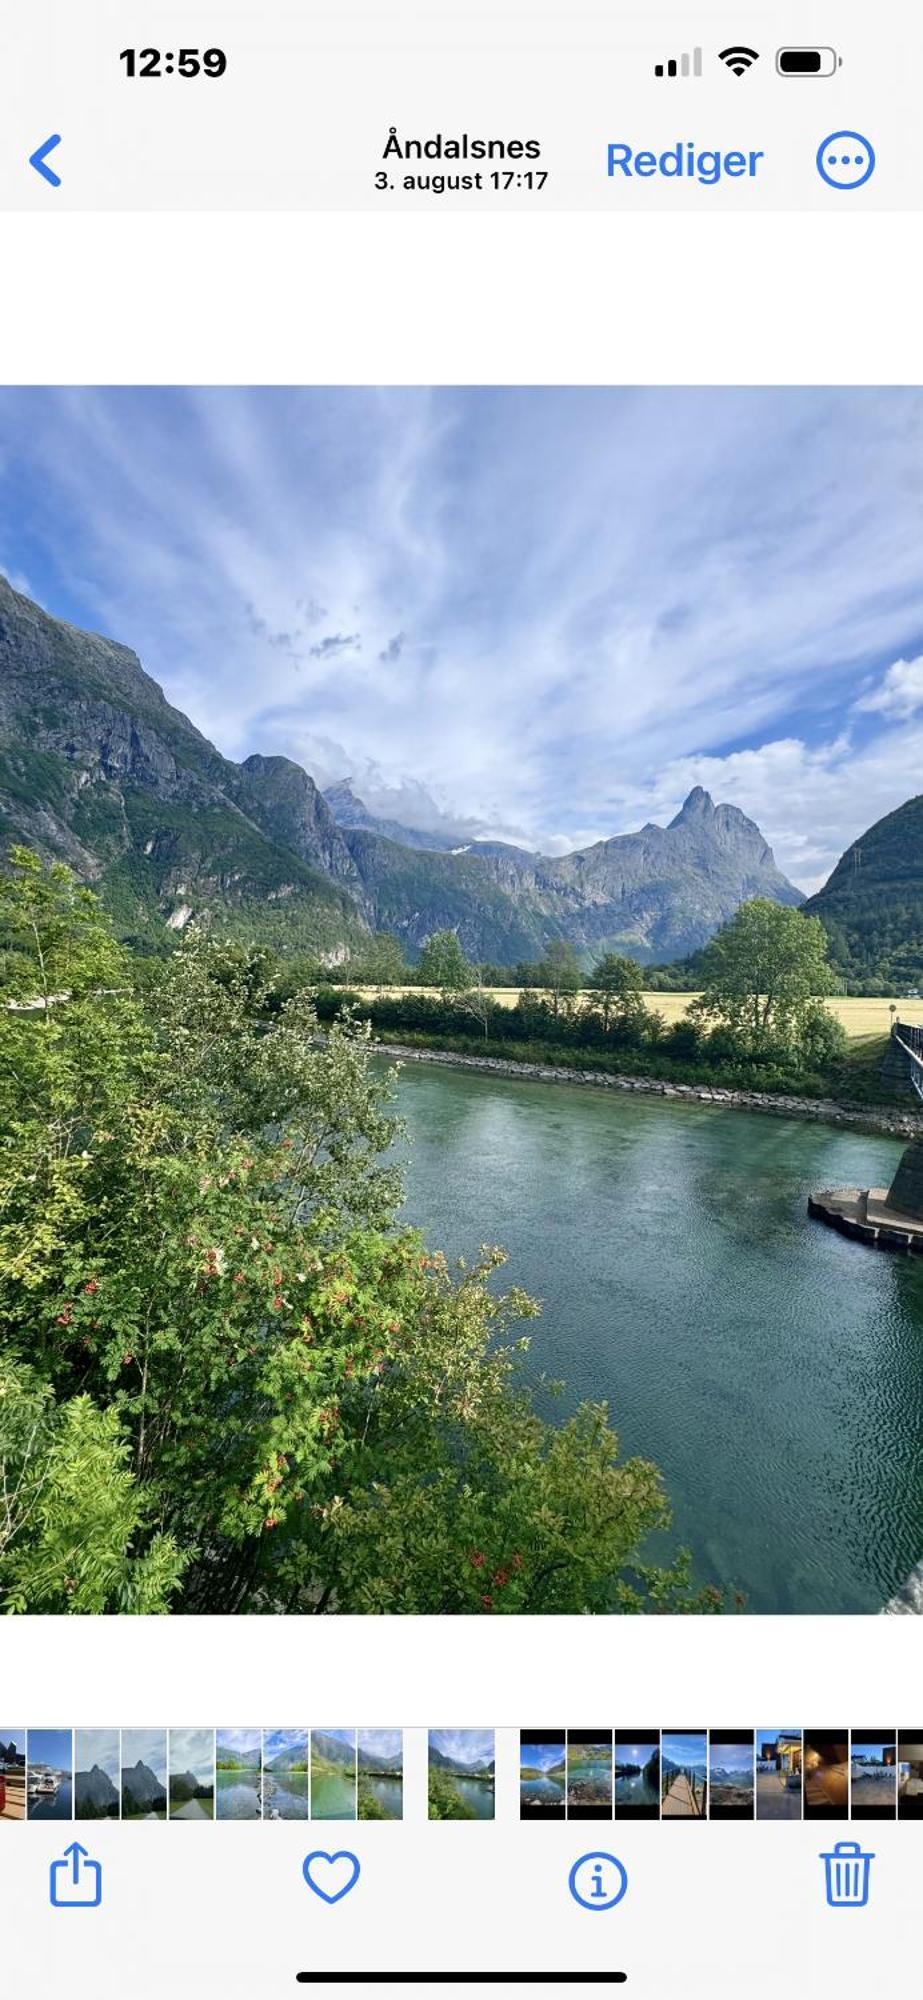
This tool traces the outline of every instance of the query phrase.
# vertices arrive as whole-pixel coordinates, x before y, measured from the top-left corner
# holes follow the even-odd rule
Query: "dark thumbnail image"
[[[566,1731],[562,1728],[536,1728],[520,1730],[520,1817],[524,1820],[563,1820],[566,1815],[567,1781],[566,1748]]]
[[[898,1731],[897,1756],[897,1810],[899,1819],[923,1819],[923,1724],[919,1727]]]
[[[649,1726],[644,1728],[616,1729],[614,1745],[614,1810],[616,1818],[657,1819],[660,1814],[660,1733],[658,1728]]]
[[[754,1769],[755,1749],[754,1731],[743,1729],[712,1729],[709,1738],[709,1816],[715,1820],[753,1819],[754,1813],[755,1773]]]
[[[806,1820],[844,1819],[848,1817],[849,1799],[849,1731],[845,1729],[829,1731],[806,1728],[804,1742],[803,1781],[803,1811]]]
[[[873,1727],[851,1731],[850,1802],[851,1817],[856,1820],[895,1819],[897,1804],[897,1742],[894,1730]]]
[[[800,1820],[802,1816],[802,1788],[803,1736],[800,1728],[771,1727],[758,1729],[756,1733],[756,1817],[761,1820]]]

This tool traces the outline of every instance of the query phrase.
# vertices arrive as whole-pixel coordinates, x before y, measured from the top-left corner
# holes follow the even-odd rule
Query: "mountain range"
[[[75,1810],[78,1817],[101,1817],[118,1816],[119,1804],[119,1793],[111,1778],[98,1764],[94,1763],[90,1770],[75,1772],[74,1787]]]
[[[345,1742],[339,1738],[322,1731],[311,1731],[311,1754],[329,1764],[340,1765],[350,1769],[354,1768],[356,1761],[356,1747]]]
[[[442,1753],[432,1742],[429,1747],[429,1766],[443,1770],[451,1774],[463,1777],[482,1776],[493,1776],[495,1772],[495,1764],[493,1759],[480,1758],[467,1763]]]
[[[820,916],[829,935],[831,957],[853,986],[864,986],[866,990],[906,992],[909,987],[923,987],[923,796],[915,796],[877,822],[847,849],[823,888],[804,905],[805,912]]]
[[[699,948],[748,896],[763,895],[795,907],[804,899],[779,870],[758,828],[736,806],[717,804],[697,786],[668,826],[650,824],[553,858],[502,842],[476,840],[455,848],[447,837],[375,818],[346,780],[323,794],[306,771],[284,755],[226,759],[165,696],[130,648],[58,621],[0,579],[0,845],[19,841],[68,863],[98,889],[124,937],[151,950],[194,918],[215,911],[226,925],[336,964],[349,958],[373,929],[396,933],[411,960],[434,929],[453,928],[471,960],[506,963],[539,958],[552,940],[568,939],[586,965],[605,949],[623,950],[643,962],[676,960]]]
[[[165,1809],[166,1803],[166,1792],[163,1785],[151,1769],[140,1759],[134,1766],[122,1768],[122,1781],[123,1814],[127,1816],[148,1811]]]

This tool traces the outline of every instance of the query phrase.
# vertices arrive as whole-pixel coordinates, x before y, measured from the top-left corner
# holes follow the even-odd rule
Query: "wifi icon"
[[[719,53],[719,58],[736,76],[743,76],[759,59],[759,52],[743,45],[730,47]]]

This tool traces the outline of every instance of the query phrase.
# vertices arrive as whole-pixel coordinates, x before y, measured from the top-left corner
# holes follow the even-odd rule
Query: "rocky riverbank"
[[[499,1074],[522,1080],[570,1084],[749,1110],[787,1117],[795,1117],[903,1138],[918,1136],[919,1120],[913,1110],[844,1106],[833,1101],[669,1081],[467,1054],[458,1051],[393,1044],[374,1041],[376,1053],[405,1062],[422,1062]]]

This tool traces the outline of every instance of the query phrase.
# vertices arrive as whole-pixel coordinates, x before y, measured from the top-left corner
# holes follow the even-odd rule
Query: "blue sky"
[[[704,1769],[706,1761],[706,1737],[704,1733],[683,1733],[671,1732],[662,1734],[661,1745],[662,1759],[680,1767],[700,1766]]]
[[[520,1751],[520,1763],[522,1767],[544,1771],[564,1763],[565,1747],[563,1736],[560,1741],[552,1744],[522,1741]]]
[[[761,1728],[756,1731],[756,1741],[757,1757],[761,1756],[767,1744],[775,1745],[781,1737],[789,1738],[800,1735],[800,1729],[787,1729],[780,1726],[776,1728]]]
[[[643,1766],[660,1747],[656,1740],[628,1743],[615,1739],[615,1762],[623,1764],[637,1764]]]
[[[51,1768],[69,1772],[72,1768],[72,1731],[54,1728],[48,1729],[29,1729],[27,1733],[27,1762],[31,1765],[47,1765]]]
[[[302,1764],[308,1757],[308,1730],[299,1728],[278,1728],[273,1730],[263,1730],[263,1763],[268,1765],[283,1756]]]
[[[792,879],[814,887],[854,835],[918,790],[923,759],[923,393],[919,390],[69,390],[0,391],[0,567],[53,612],[131,643],[171,698],[230,756],[284,751],[326,784],[347,774],[376,808],[524,841],[554,852],[672,815],[694,782],[756,817]]]

